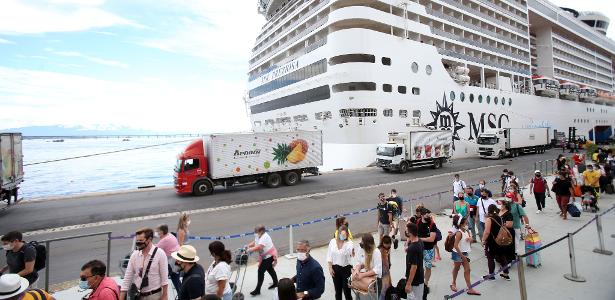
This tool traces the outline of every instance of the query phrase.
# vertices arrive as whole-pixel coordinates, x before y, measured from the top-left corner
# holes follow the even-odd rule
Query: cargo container
[[[477,139],[478,149],[478,155],[482,158],[492,158],[501,159],[507,157],[516,157],[522,154],[537,153],[543,153],[550,145],[551,139],[549,135],[550,128],[503,128],[497,129],[486,130],[478,135]]]
[[[22,146],[22,137],[21,133],[0,133],[0,201],[4,202],[7,206],[16,203],[18,200],[18,193],[19,185],[24,181]]]
[[[452,131],[426,130],[422,128],[405,132],[393,132],[388,134],[388,143],[377,145],[376,154],[376,165],[386,171],[394,170],[403,173],[407,172],[409,168],[424,166],[431,166],[436,169],[441,167],[452,155]]]

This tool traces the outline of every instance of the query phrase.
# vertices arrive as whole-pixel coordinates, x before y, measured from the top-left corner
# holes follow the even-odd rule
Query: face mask
[[[500,210],[502,209],[502,205],[500,204],[496,204],[496,205],[499,211]]]
[[[137,249],[139,250],[143,250],[146,246],[146,243],[144,242],[136,242],[136,244],[135,244]]]
[[[87,280],[80,280],[79,283],[79,289],[84,290],[90,289],[89,282],[88,284]]]
[[[481,195],[481,198],[486,200],[487,198],[487,196],[485,196]]]
[[[154,232],[154,237],[156,238],[160,238],[160,236],[159,232]]]
[[[303,261],[307,259],[307,253],[299,252],[297,254],[297,258],[299,261]]]
[[[483,184],[479,184],[479,188],[482,189],[486,186]]]
[[[14,249],[12,248],[14,248],[12,244],[4,244],[2,247],[2,249],[6,251],[10,251]]]
[[[540,174],[536,174],[536,177],[540,178],[542,176]]]
[[[339,237],[338,235],[340,241],[342,241],[346,240],[346,237],[340,234],[339,233]]]
[[[189,226],[191,224],[191,220],[188,220],[186,224]]]

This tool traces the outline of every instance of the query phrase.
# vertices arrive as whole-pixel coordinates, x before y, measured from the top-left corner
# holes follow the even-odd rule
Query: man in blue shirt
[[[309,300],[310,299],[319,299],[324,292],[325,288],[325,278],[321,265],[309,255],[310,247],[308,240],[303,240],[298,243],[296,249],[297,258],[296,275],[292,280],[296,283],[297,299]]]
[[[481,197],[481,192],[482,190],[486,190],[488,191],[488,197],[490,198],[494,197],[493,196],[491,192],[492,191],[487,190],[486,188],[485,180],[480,180],[479,183],[479,188],[475,190],[475,192],[474,193],[476,197],[479,198]]]
[[[476,233],[477,217],[476,219],[477,211],[477,204],[479,197],[475,195],[472,187],[466,187],[466,194],[464,198],[465,202],[467,202],[469,206],[468,217],[468,228],[470,229],[472,236],[472,242],[476,242]]]

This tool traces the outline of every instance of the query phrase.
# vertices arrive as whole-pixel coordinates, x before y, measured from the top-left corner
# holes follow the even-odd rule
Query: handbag
[[[577,197],[581,197],[583,193],[582,192],[581,186],[579,185],[575,185],[573,188],[574,196]]]
[[[353,280],[353,277],[359,273],[361,273],[354,270],[353,270],[352,274],[349,278],[349,284],[350,288],[360,293],[364,294],[368,294],[371,292],[376,292],[376,288],[377,288],[375,283],[377,279],[377,275],[375,274],[371,276],[365,277],[359,280]]]

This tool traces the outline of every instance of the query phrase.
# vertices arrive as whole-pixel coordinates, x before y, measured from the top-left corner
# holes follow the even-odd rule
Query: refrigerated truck
[[[549,135],[550,128],[502,128],[500,129],[494,129],[486,130],[478,135],[477,139],[478,149],[478,155],[482,158],[490,158],[501,159],[507,157],[516,157],[522,154],[537,153],[543,153],[549,148],[551,139]]]
[[[175,168],[174,181],[176,192],[180,194],[191,193],[195,195],[208,195],[212,193],[215,186],[229,187],[240,184],[253,183],[262,183],[268,187],[275,188],[283,185],[292,186],[300,182],[303,174],[319,175],[318,168],[323,162],[322,131],[294,131],[292,132],[234,133],[226,134],[209,134],[192,142],[178,156]]]
[[[392,132],[388,134],[388,143],[377,145],[376,154],[376,165],[386,171],[397,171],[401,173],[407,172],[409,168],[425,166],[431,166],[436,169],[442,167],[443,163],[449,160],[452,155],[452,148],[453,138],[452,131],[448,130],[443,131],[437,130],[416,129],[406,132]]]
[[[19,185],[24,181],[22,145],[22,133],[0,133],[0,201],[8,205],[15,204],[18,200],[18,193]]]

